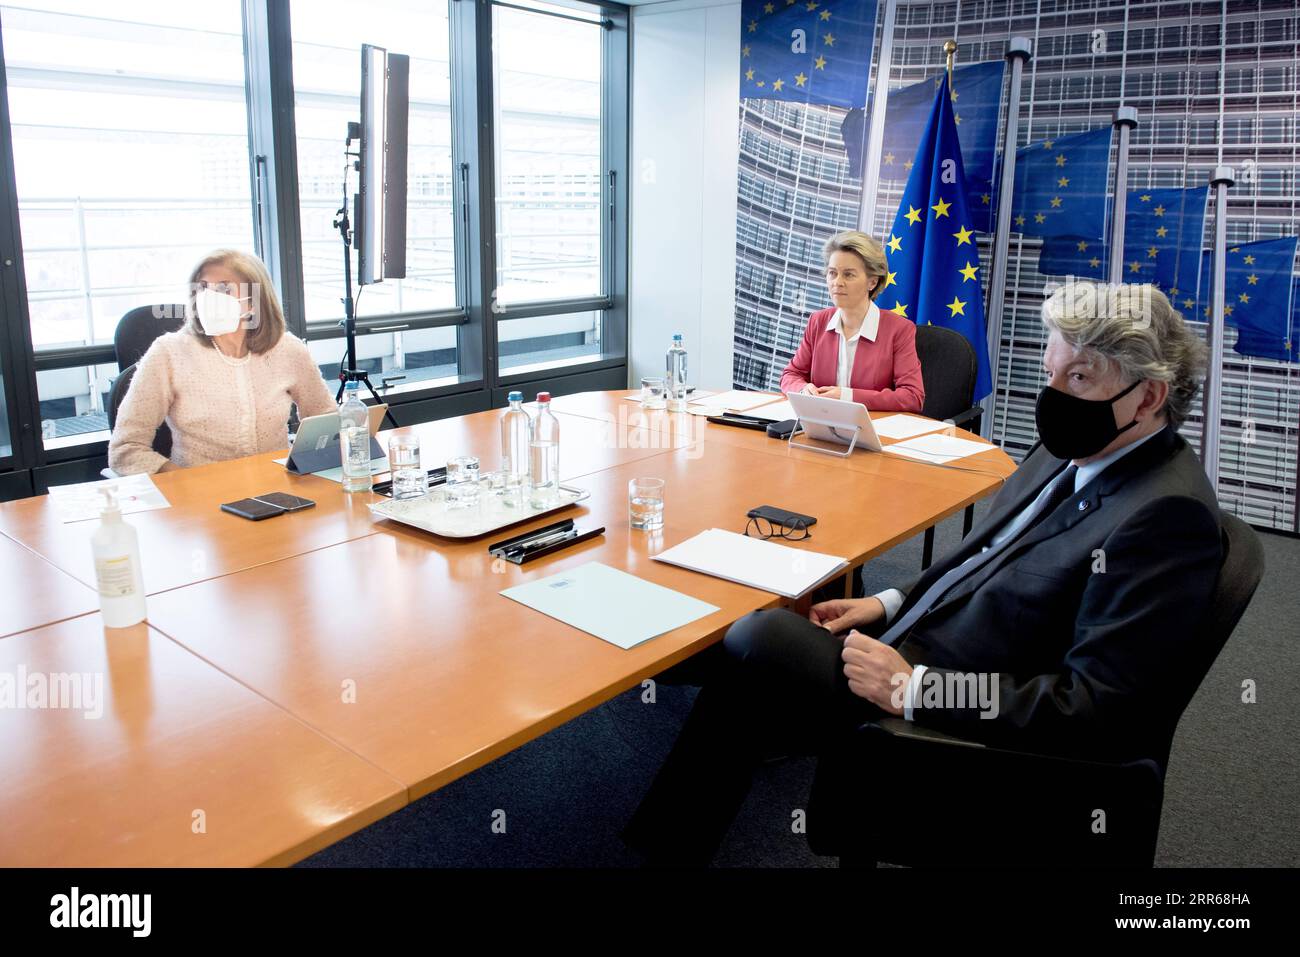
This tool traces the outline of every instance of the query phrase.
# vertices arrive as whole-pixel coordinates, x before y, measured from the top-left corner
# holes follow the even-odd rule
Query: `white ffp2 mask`
[[[243,301],[235,296],[209,288],[204,288],[196,292],[194,299],[196,314],[203,331],[210,336],[218,336],[228,334],[237,330],[244,315]]]

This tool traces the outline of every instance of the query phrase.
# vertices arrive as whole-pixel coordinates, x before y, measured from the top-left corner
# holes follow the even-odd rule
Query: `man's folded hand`
[[[845,639],[841,656],[850,690],[855,694],[868,700],[890,714],[903,716],[902,692],[911,676],[912,668],[895,648],[853,630]]]
[[[825,628],[833,634],[839,634],[855,628],[864,628],[884,618],[884,606],[876,597],[867,597],[859,599],[838,599],[822,602],[812,606],[809,612],[809,619],[812,623]]]

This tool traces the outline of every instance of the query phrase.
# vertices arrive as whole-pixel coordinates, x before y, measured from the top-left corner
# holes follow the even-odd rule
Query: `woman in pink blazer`
[[[813,312],[797,352],[783,372],[780,385],[784,393],[802,392],[858,402],[873,410],[921,412],[925,397],[920,365],[915,346],[916,328],[913,322],[898,313],[879,309],[873,301],[886,284],[887,267],[883,248],[876,240],[858,231],[845,231],[832,236],[825,245],[827,287],[835,307]]]

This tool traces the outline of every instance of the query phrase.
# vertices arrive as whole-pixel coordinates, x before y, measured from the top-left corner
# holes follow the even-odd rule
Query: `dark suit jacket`
[[[938,672],[997,672],[999,713],[995,719],[981,719],[976,708],[915,709],[915,722],[966,737],[1028,750],[1119,760],[1146,756],[1165,766],[1174,728],[1206,669],[1199,630],[1223,560],[1217,501],[1199,459],[1174,429],[1167,427],[1117,461],[992,560],[948,592],[900,641],[897,649],[911,663],[921,663]],[[1010,519],[1023,509],[1065,464],[1038,445],[1000,491],[990,509],[953,554],[929,568],[908,590],[901,617],[938,577],[979,550]]]

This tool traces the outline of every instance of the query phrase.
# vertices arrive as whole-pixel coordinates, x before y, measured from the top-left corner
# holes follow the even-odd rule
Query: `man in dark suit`
[[[969,738],[1031,750],[1117,760],[1143,756],[1165,763],[1175,726],[1199,679],[1186,648],[1207,608],[1222,559],[1216,497],[1196,456],[1177,432],[1198,389],[1205,348],[1155,287],[1075,283],[1058,290],[1043,307],[1049,338],[1042,362],[1048,378],[1035,410],[1040,440],[959,548],[904,589],[814,605],[807,619],[787,610],[754,613],[732,626],[676,745],[623,836],[653,861],[700,865],[709,862],[749,788],[752,770],[768,754],[817,753],[866,720],[887,713]],[[907,787],[880,768],[882,793]]]

